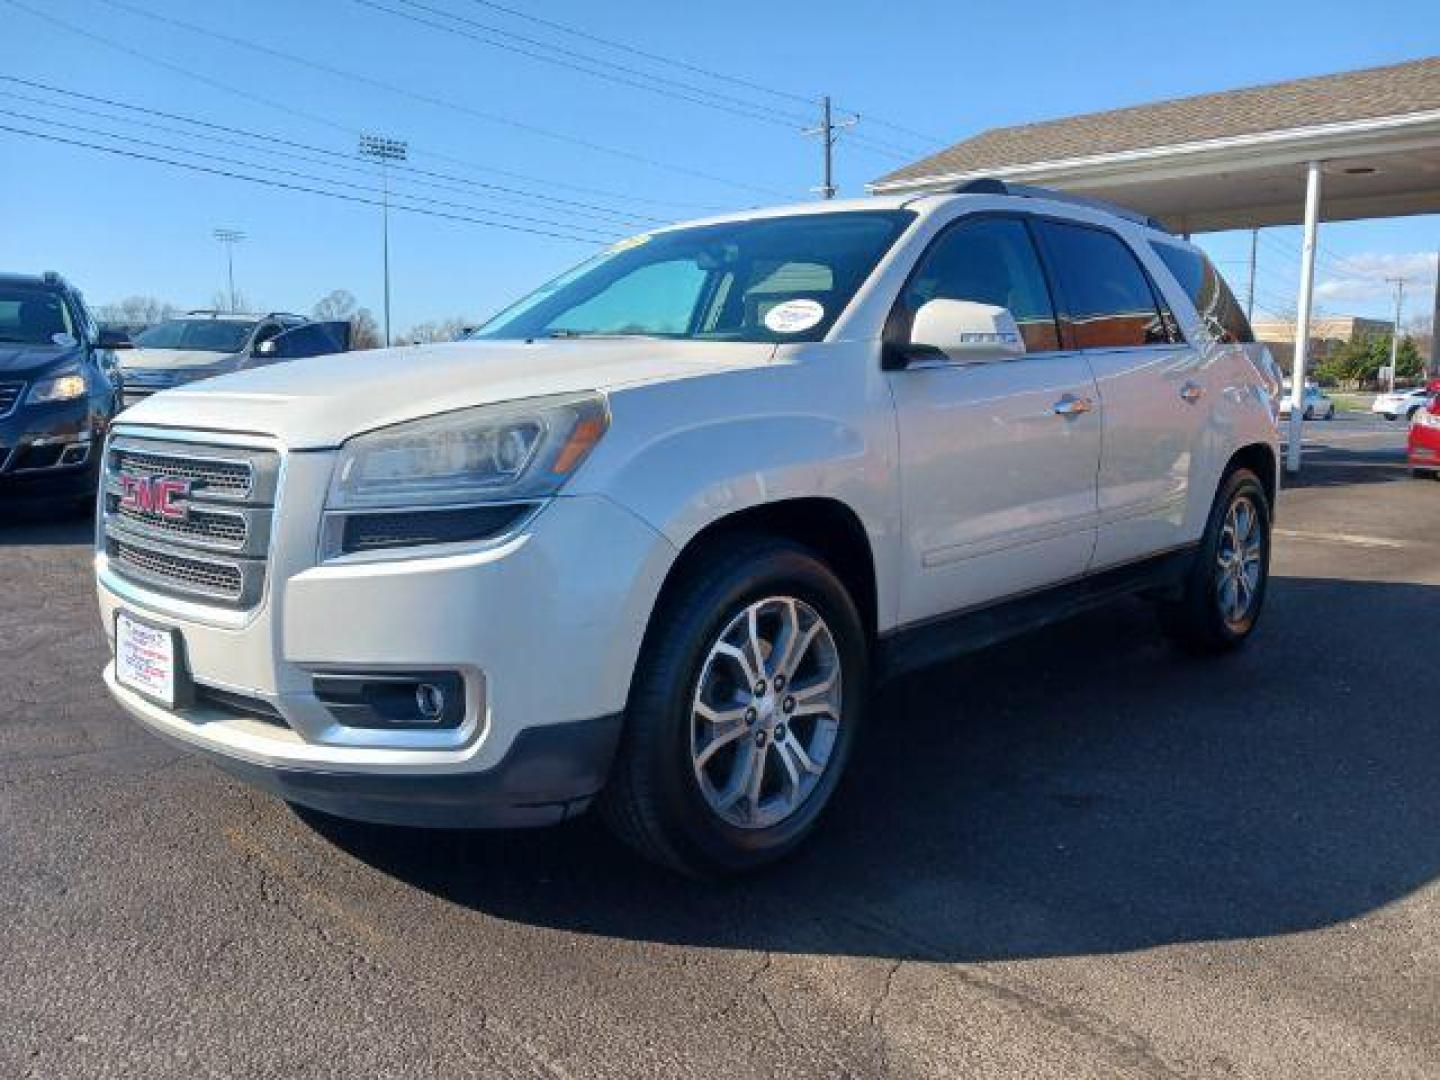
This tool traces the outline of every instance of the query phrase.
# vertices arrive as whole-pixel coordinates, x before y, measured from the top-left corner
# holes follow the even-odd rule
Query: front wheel
[[[1304,420],[1309,421],[1313,419],[1313,407],[1308,407],[1304,410],[1303,417]]]
[[[1169,636],[1189,652],[1216,653],[1239,648],[1253,632],[1263,606],[1269,574],[1271,543],[1271,509],[1259,477],[1247,469],[1237,469],[1226,477],[1214,502],[1202,540],[1179,599],[1162,605],[1162,623]]]
[[[1325,421],[1333,421],[1335,417],[1335,408],[1332,404],[1329,408],[1325,417]]]
[[[784,540],[736,539],[702,553],[667,593],[647,633],[613,773],[599,803],[602,814],[619,837],[647,858],[697,878],[750,872],[785,857],[810,835],[834,793],[860,725],[867,692],[867,642],[855,604],[835,574],[809,550]]]

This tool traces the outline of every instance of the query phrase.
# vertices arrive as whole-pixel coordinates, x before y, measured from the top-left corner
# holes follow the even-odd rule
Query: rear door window
[[[1207,330],[1216,340],[1226,343],[1248,343],[1254,341],[1254,335],[1247,318],[1225,281],[1207,258],[1196,250],[1171,244],[1152,242],[1151,246],[1192,301]]]
[[[1073,346],[1082,349],[1106,349],[1168,344],[1178,339],[1172,319],[1167,318],[1136,255],[1119,236],[1103,228],[1050,220],[1038,220],[1047,257],[1059,286],[1062,320]]]

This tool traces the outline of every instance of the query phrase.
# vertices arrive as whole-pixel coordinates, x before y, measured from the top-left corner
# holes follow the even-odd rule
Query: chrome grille
[[[105,457],[103,544],[111,572],[146,588],[244,609],[256,606],[263,595],[274,503],[279,473],[279,455],[275,451],[234,446],[202,445],[116,433],[108,444]],[[147,506],[122,506],[122,473],[141,481],[175,479],[189,481],[189,490],[170,502],[181,515],[169,517]]]
[[[244,582],[241,570],[233,564],[181,556],[168,551],[144,548],[113,538],[109,545],[111,558],[121,568],[144,580],[171,585],[180,590],[234,602],[242,598]]]
[[[7,417],[17,408],[26,384],[22,382],[0,382],[0,419]]]
[[[154,454],[121,447],[114,450],[116,472],[128,471],[153,476],[171,477],[191,480],[193,492],[215,497],[243,498],[251,492],[254,481],[253,468],[247,460],[231,460]]]
[[[121,507],[118,494],[107,492],[107,509],[128,526],[140,532],[182,541],[189,540],[203,546],[234,550],[245,548],[248,532],[247,520],[244,515],[230,511],[207,510],[192,506],[185,521],[175,521],[157,515]]]

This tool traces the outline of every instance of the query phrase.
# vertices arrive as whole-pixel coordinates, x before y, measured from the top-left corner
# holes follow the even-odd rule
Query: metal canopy
[[[939,190],[982,175],[1012,181],[1037,184],[1111,200],[1159,219],[1176,231],[1192,233],[1301,223],[1306,172],[1310,161],[1321,161],[1325,185],[1324,218],[1329,221],[1440,213],[1440,109],[1427,113],[1338,124],[1297,131],[1267,133],[1052,161],[1035,162],[939,176],[871,184],[876,193]]]

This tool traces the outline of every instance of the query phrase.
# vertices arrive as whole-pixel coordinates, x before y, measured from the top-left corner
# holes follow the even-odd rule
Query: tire
[[[855,603],[835,574],[810,550],[790,542],[766,537],[730,538],[701,552],[667,589],[646,633],[612,773],[599,801],[600,813],[618,837],[646,858],[694,878],[714,878],[752,872],[786,857],[812,833],[840,780],[863,717],[868,689],[868,644]],[[749,662],[759,650],[768,696],[757,697],[736,652],[735,641]],[[802,627],[803,654],[786,666],[782,643],[790,625]],[[793,697],[775,690],[773,677],[785,667],[804,690]],[[758,760],[760,791],[722,808],[728,794],[751,789],[740,777],[753,777]],[[709,726],[704,710],[743,715],[732,724]],[[805,749],[804,763],[823,760],[818,773],[796,767],[795,744]],[[827,673],[838,675],[837,690],[815,697]],[[751,626],[758,629],[762,650],[749,647]],[[753,625],[746,618],[752,607],[759,613]],[[806,691],[813,699],[804,705],[796,700]],[[722,729],[734,738],[711,737]]]
[[[1204,534],[1179,599],[1161,604],[1161,622],[1166,634],[1183,650],[1196,654],[1217,654],[1233,650],[1244,644],[1254,630],[1263,608],[1268,579],[1271,550],[1271,509],[1263,487],[1256,475],[1247,469],[1237,468],[1225,476],[1213,504]],[[1226,575],[1220,561],[1235,549],[1227,538],[1235,527],[1231,510],[1243,502],[1254,511],[1253,533],[1259,545],[1253,553],[1257,576],[1244,592],[1246,602],[1238,615],[1234,605],[1227,610],[1227,598],[1242,598],[1240,582],[1233,582],[1234,592],[1221,588]],[[1242,564],[1248,566],[1252,560],[1247,558]]]
[[[1313,420],[1313,407],[1308,407],[1304,410],[1303,419],[1307,421]]]
[[[1397,414],[1391,413],[1384,413],[1384,417],[1387,421],[1394,422],[1397,418]]]
[[[1335,407],[1331,405],[1324,419],[1327,421],[1333,421],[1335,417]]]
[[[1418,406],[1411,409],[1405,414],[1405,419],[1407,423],[1413,423],[1415,415],[1419,410]]]

